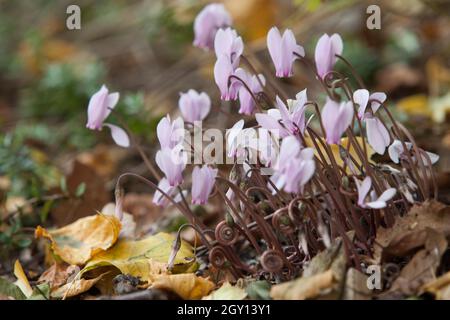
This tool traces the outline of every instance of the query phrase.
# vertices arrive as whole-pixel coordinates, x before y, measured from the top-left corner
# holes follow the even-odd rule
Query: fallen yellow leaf
[[[302,300],[317,297],[321,292],[323,290],[330,288],[334,285],[334,280],[333,271],[330,269],[325,272],[321,273],[308,277],[302,277],[292,281],[287,282],[277,285],[273,286],[270,293],[271,297],[276,300]]]
[[[340,155],[339,146],[335,144],[329,145],[331,149],[334,158],[338,166],[343,167],[344,163]],[[359,167],[361,167],[362,163],[353,145],[350,144],[349,153],[355,160]],[[314,149],[314,153],[320,160],[319,154],[310,136],[305,136],[306,146]],[[332,164],[327,154],[325,149],[321,143],[318,140],[317,142],[320,151],[325,158],[325,159],[328,164]],[[371,147],[366,141],[366,148],[369,161],[372,163],[374,162],[370,159],[375,153]],[[341,146],[346,150],[349,142],[349,137],[345,137],[341,139]],[[356,137],[356,141],[360,146],[363,151],[363,142],[362,137]],[[325,144],[325,139],[321,138]],[[347,167],[347,170],[350,174],[348,166]]]
[[[109,248],[116,242],[121,228],[121,222],[115,217],[99,214],[82,218],[62,228],[48,231],[40,226],[37,227],[35,233],[36,238],[43,237],[50,239],[51,243],[51,247],[54,253],[67,263],[75,265],[81,265],[86,263],[92,256]]]
[[[207,296],[203,297],[203,300],[242,300],[246,298],[247,296],[247,292],[243,289],[237,286],[233,286],[228,282],[226,282],[218,289],[214,291],[210,294]]]
[[[167,233],[159,233],[141,240],[135,241],[125,239],[121,239],[110,250],[98,254],[91,259],[82,271],[84,273],[99,267],[108,266],[112,266],[118,269],[124,274],[129,274],[133,276],[138,277],[143,281],[149,281],[152,275],[166,272],[166,268],[169,257],[172,251],[172,245],[175,237]],[[195,257],[191,246],[187,242],[183,241],[175,259],[173,272],[187,272],[195,270],[197,266],[195,262]]]
[[[410,115],[415,115],[430,116],[431,114],[429,107],[429,104],[427,96],[422,94],[416,94],[418,95],[413,95],[402,99],[397,102],[397,108],[402,111]]]
[[[215,287],[214,283],[209,280],[205,278],[199,277],[194,274],[190,273],[180,274],[170,275],[166,274],[158,275],[154,275],[152,278],[152,288],[168,290],[175,292],[179,296],[183,299],[188,300],[192,300],[199,299],[205,296]]]
[[[18,280],[14,283],[17,287],[21,288],[20,289],[27,298],[31,296],[33,292],[33,291],[26,276],[24,271],[19,261],[20,260],[16,260],[14,266],[14,274]]]

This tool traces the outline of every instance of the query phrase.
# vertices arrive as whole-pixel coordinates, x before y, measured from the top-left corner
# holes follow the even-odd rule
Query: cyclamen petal
[[[99,91],[96,92],[91,98],[89,102],[88,109],[88,118],[87,122],[86,127],[92,130],[101,130],[104,121],[109,115],[117,103],[119,99],[119,93],[115,92],[110,94],[106,86],[103,84]]]
[[[180,98],[178,104],[182,115],[184,120],[188,122],[193,123],[197,121],[201,121],[206,118],[209,113],[211,106],[211,101],[209,97],[205,92],[199,93],[192,89],[187,92],[180,94]]]
[[[192,204],[205,204],[207,201],[213,189],[215,181],[218,171],[218,169],[214,169],[206,165],[202,167],[197,166],[193,168],[192,177],[192,188],[191,192],[192,196]]]
[[[297,55],[304,56],[305,54],[303,47],[297,44],[295,37],[293,33],[289,28],[285,30],[282,37],[279,30],[275,26],[268,32],[267,39],[267,45],[268,49],[276,70],[276,77],[289,77],[293,75],[293,64],[296,59],[298,59]]]
[[[125,130],[115,125],[107,123],[105,123],[104,126],[109,127],[111,132],[111,135],[116,144],[122,147],[126,148],[130,146],[130,140]]]
[[[295,193],[302,192],[304,186],[311,178],[314,174],[315,170],[314,153],[312,149],[308,148],[301,150],[300,142],[293,136],[289,136],[283,139],[280,150],[280,153],[274,167],[275,173],[271,179],[278,188],[282,188],[287,192],[291,192]]]
[[[351,102],[343,102],[340,104],[332,100],[328,99],[322,111],[321,116],[322,120],[326,133],[326,140],[328,144],[339,144],[341,137],[347,128],[350,126],[354,113],[353,107]]]
[[[358,200],[357,202],[360,207],[365,208],[379,209],[384,208],[388,205],[386,202],[390,200],[395,196],[396,192],[395,188],[389,188],[384,191],[380,197],[376,198],[375,191],[372,191],[370,197],[372,201],[365,202],[372,185],[371,177],[367,177],[361,182],[355,178],[355,183],[357,188],[358,194]]]
[[[172,122],[169,114],[161,119],[157,126],[157,136],[161,146],[161,148],[172,148],[182,142],[184,137],[184,123],[181,117],[179,117]]]
[[[183,181],[182,172],[184,171],[186,164],[186,159],[182,152],[181,146],[176,146],[174,149],[164,148],[158,151],[156,155],[155,160],[157,164],[160,169],[165,175],[168,181],[170,186],[174,187],[180,185]]]
[[[388,149],[388,153],[390,157],[393,162],[398,164],[400,162],[400,158],[405,152],[401,141],[397,140],[394,140],[392,144],[390,145]],[[430,158],[431,162],[432,165],[436,163],[439,159],[439,155],[429,152],[425,151],[429,158]],[[405,142],[406,147],[408,151],[412,149],[412,143],[408,142]],[[422,159],[425,165],[427,165],[428,161],[426,160],[424,155],[422,153]]]
[[[343,50],[343,43],[341,38],[338,34],[334,34],[330,37],[328,34],[324,34],[318,41],[316,46],[315,53],[315,59],[318,76],[322,79],[332,70],[337,60],[336,55],[341,55]]]
[[[384,125],[376,116],[372,118],[366,118],[365,122],[366,124],[367,133],[368,141],[371,146],[374,150],[376,152],[383,155],[386,149],[390,143],[390,138],[389,133]]]
[[[225,29],[219,29],[215,37],[214,46],[217,59],[222,56],[226,56],[230,61],[235,70],[239,64],[240,57],[243,52],[244,46],[242,38],[240,37],[234,29],[229,28]]]
[[[359,105],[358,116],[361,120],[365,118],[365,111],[370,100],[371,102],[370,104],[372,111],[374,115],[381,105],[380,106],[380,102],[384,103],[387,97],[385,93],[381,92],[375,92],[370,94],[368,90],[364,89],[357,89],[353,94],[353,99],[355,103]]]
[[[169,182],[166,178],[162,178],[158,184],[159,189],[160,189],[173,199],[176,203],[181,201],[181,197],[178,193],[178,189],[175,187],[170,186]],[[157,189],[153,197],[153,203],[164,208],[170,205],[171,203],[169,199],[165,196],[158,190]]]
[[[215,81],[221,93],[221,99],[227,101],[232,100],[236,100],[239,87],[238,81],[234,80],[235,79],[230,78],[234,73],[234,68],[228,57],[222,54],[217,60],[215,64],[214,71],[214,75]]]
[[[263,91],[260,81],[265,86],[265,79],[263,75],[259,74],[258,77],[256,75],[252,75],[240,68],[235,71],[235,75],[241,79],[247,86],[241,85],[239,89],[238,94],[240,105],[239,113],[249,115],[253,114],[255,106],[255,102],[251,94],[248,89],[256,96],[259,93]]]
[[[197,47],[205,49],[214,49],[214,40],[218,29],[227,27],[232,24],[232,20],[230,15],[223,4],[214,3],[206,6],[200,12],[195,19],[194,23],[194,27],[195,39],[193,43]]]

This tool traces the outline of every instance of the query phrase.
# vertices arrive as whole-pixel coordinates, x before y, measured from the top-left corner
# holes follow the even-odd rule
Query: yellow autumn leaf
[[[331,149],[334,158],[338,166],[343,167],[344,163],[340,155],[339,146],[335,144],[329,145]],[[355,160],[359,167],[363,164],[359,157],[353,145],[350,144],[349,153]],[[315,156],[319,157],[319,153],[315,147],[310,136],[305,136],[306,145],[314,149]],[[317,143],[321,152],[328,164],[331,163],[325,149],[322,144],[318,141]],[[366,141],[366,148],[369,161],[372,163],[374,162],[370,159],[375,153],[371,147]],[[349,137],[341,138],[341,146],[346,150],[349,142]],[[362,137],[356,137],[357,142],[361,147],[363,151],[363,142]],[[321,138],[325,144],[325,139]]]
[[[82,218],[62,228],[54,230],[47,230],[39,226],[36,229],[35,234],[36,238],[43,237],[48,238],[51,242],[51,248],[56,255],[69,264],[78,265],[84,264],[93,256],[97,253],[105,251],[113,245],[117,240],[121,227],[121,223],[116,217],[99,214]]]
[[[202,301],[203,300],[242,300],[246,298],[247,296],[247,292],[243,289],[237,286],[233,286],[228,282],[226,282],[218,289],[214,291],[207,296],[203,297]]]
[[[428,98],[426,95],[422,94],[415,95],[409,96],[398,101],[396,105],[398,109],[409,115],[420,115],[428,117],[431,115]]]
[[[270,294],[273,299],[278,300],[302,300],[314,298],[318,296],[322,291],[331,288],[335,283],[335,279],[333,273],[334,272],[330,269],[325,272],[321,273],[311,276],[307,277],[303,277],[287,282],[276,285],[271,288]]]
[[[192,273],[185,273],[181,274],[170,275],[168,274],[154,275],[151,280],[152,284],[152,288],[162,289],[167,290],[174,292],[183,299],[188,300],[192,300],[199,299],[205,296],[215,287],[214,283],[209,280],[205,278],[199,277]]]
[[[240,31],[248,41],[256,40],[261,38],[265,38],[269,30],[276,22],[276,16],[278,9],[277,2],[274,0],[248,0],[244,1],[238,0],[225,0],[225,6],[233,18],[235,24]],[[254,15],[256,11],[258,14]]]
[[[104,275],[104,274],[92,279],[76,279],[62,286],[51,292],[51,297],[56,298],[65,298],[72,297],[78,295],[87,291],[95,285]]]
[[[173,235],[166,233],[160,233],[137,241],[121,239],[110,250],[98,254],[91,259],[82,271],[82,273],[101,267],[108,266],[112,266],[117,268],[124,274],[129,274],[139,278],[144,281],[149,281],[154,274],[165,273],[169,257],[172,251],[172,245],[175,238]],[[187,242],[182,241],[181,246],[174,261],[174,267],[173,272],[189,272],[194,270],[197,266],[192,248]]]
[[[17,280],[14,284],[18,287],[19,287],[22,292],[27,298],[31,296],[33,292],[33,291],[26,276],[24,271],[19,261],[20,260],[16,260],[14,266],[14,274],[17,279]]]

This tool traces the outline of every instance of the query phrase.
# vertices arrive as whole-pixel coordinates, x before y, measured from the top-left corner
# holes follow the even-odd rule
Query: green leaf
[[[54,200],[49,200],[44,203],[43,207],[40,212],[40,217],[41,223],[44,223],[46,221],[51,208],[54,202]]]
[[[62,191],[62,192],[67,194],[68,192],[67,184],[66,179],[65,177],[61,177],[60,182],[60,187]]]
[[[85,193],[86,189],[86,184],[83,182],[79,184],[75,192],[75,196],[77,197],[80,197]]]
[[[0,294],[6,296],[11,297],[17,300],[22,300],[26,299],[25,295],[21,291],[18,286],[2,277],[0,277]]]
[[[26,300],[49,300],[50,298],[50,287],[48,283],[41,283],[43,284],[38,284],[33,291],[32,295]]]

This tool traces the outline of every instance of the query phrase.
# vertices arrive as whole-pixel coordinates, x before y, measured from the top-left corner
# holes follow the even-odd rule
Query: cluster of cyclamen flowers
[[[222,4],[210,4],[205,7],[196,18],[194,25],[195,36],[194,45],[205,50],[214,50],[217,59],[214,68],[214,76],[222,101],[239,100],[239,114],[253,115],[261,128],[266,129],[256,138],[264,141],[265,150],[259,150],[260,164],[274,171],[266,186],[274,195],[282,190],[291,194],[302,194],[306,185],[316,175],[318,162],[323,166],[327,161],[317,155],[320,151],[317,145],[307,144],[307,136],[326,146],[338,145],[340,149],[349,151],[349,146],[343,144],[343,136],[351,130],[357,121],[360,125],[361,136],[364,127],[368,143],[376,153],[383,155],[387,150],[394,164],[406,159],[411,160],[412,143],[396,140],[377,113],[386,100],[386,94],[379,92],[370,93],[367,89],[359,89],[347,95],[347,102],[329,92],[331,78],[336,72],[332,70],[343,51],[343,41],[338,34],[321,36],[317,43],[314,56],[316,77],[325,87],[328,97],[320,113],[316,104],[308,100],[306,88],[299,92],[293,100],[284,101],[279,96],[275,96],[275,108],[264,111],[260,102],[266,88],[266,78],[261,74],[256,74],[254,67],[249,71],[240,66],[244,50],[243,40],[232,27],[232,19]],[[192,89],[180,95],[179,102],[180,117],[173,120],[169,115],[161,119],[157,127],[157,135],[161,149],[156,153],[155,162],[165,176],[160,180],[153,200],[156,204],[164,206],[181,201],[188,192],[181,187],[186,166],[186,158],[190,151],[184,147],[185,126],[193,126],[207,117],[211,108],[211,100],[207,94]],[[280,78],[293,76],[295,60],[305,58],[305,50],[298,44],[292,31],[288,29],[282,33],[274,26],[267,34],[267,47],[275,68],[275,75]],[[360,209],[383,209],[395,197],[397,190],[388,185],[373,187],[374,175],[364,177],[364,170],[357,170],[358,161],[350,160],[348,155],[341,172],[352,172],[358,196],[356,202]],[[113,138],[118,145],[126,147],[130,145],[130,141],[124,129],[104,122],[119,99],[119,93],[110,94],[104,85],[89,101],[87,128],[100,131],[103,126],[109,127]],[[213,191],[219,170],[208,164],[195,166],[192,172],[191,203],[204,205]],[[246,131],[244,120],[239,120],[227,134],[228,156],[237,157],[251,154],[250,147],[244,143],[238,143],[237,137]],[[315,106],[324,137],[317,140],[309,130],[310,119],[305,119],[305,112],[308,106]],[[418,160],[426,165],[435,163],[439,158],[435,154],[423,152]],[[231,200],[234,193],[230,188],[226,196]],[[335,161],[329,156],[329,161]]]
[[[266,159],[261,155],[264,164],[271,166],[275,173],[271,179],[276,187],[290,193],[299,193],[315,173],[314,150],[302,144],[306,126],[305,111],[308,101],[306,89],[298,93],[295,99],[284,102],[280,97],[276,96],[276,107],[265,112],[260,108],[255,112],[258,100],[257,95],[264,91],[265,79],[262,74],[253,74],[240,67],[240,60],[244,50],[243,40],[231,26],[232,19],[222,4],[210,4],[204,8],[196,18],[194,26],[195,36],[194,45],[207,50],[213,49],[217,58],[214,69],[214,77],[223,100],[239,100],[240,104],[239,114],[254,115],[259,126],[269,131],[275,140],[282,139],[281,146],[277,159]],[[180,95],[179,108],[182,116],[172,121],[169,114],[161,120],[157,127],[157,134],[161,148],[156,155],[156,163],[165,176],[159,183],[159,188],[176,201],[180,201],[179,187],[183,182],[183,172],[186,166],[186,152],[183,148],[184,128],[185,123],[193,124],[206,118],[212,106],[208,95],[192,89]],[[354,117],[354,104],[359,106],[357,116],[365,125],[368,143],[378,154],[384,154],[387,147],[392,160],[397,163],[405,151],[401,143],[397,140],[392,143],[388,130],[376,115],[377,110],[386,99],[386,94],[379,92],[370,93],[365,89],[359,89],[353,92],[353,100],[339,102],[328,98],[321,112],[321,119],[326,135],[326,142],[331,145],[340,143],[342,136],[351,125]],[[297,43],[292,30],[286,29],[283,34],[274,26],[267,35],[267,46],[275,68],[275,76],[280,77],[291,77],[293,73],[293,64],[295,60],[305,56],[305,50]],[[119,93],[109,93],[107,87],[103,87],[93,95],[89,103],[87,128],[100,131],[103,126],[109,127],[113,138],[118,145],[128,147],[130,141],[125,131],[119,127],[104,122],[119,99]],[[341,37],[337,33],[331,36],[324,34],[318,41],[315,51],[316,75],[323,81],[332,71],[338,56],[342,54],[343,44]],[[205,165],[193,168],[191,196],[193,204],[205,204],[213,189],[218,170]],[[364,202],[372,183],[369,177],[362,182],[356,181],[359,194],[358,204],[362,207],[384,207],[386,201],[394,196],[396,190],[383,193],[374,206],[372,202]],[[233,145],[237,135],[244,131],[244,123],[242,119],[236,124],[228,137],[228,144],[232,146],[230,155],[235,156],[249,146],[241,145]],[[155,203],[162,206],[170,204],[165,195],[157,191],[154,198]],[[428,153],[433,163],[438,160],[436,155]],[[377,196],[372,193],[371,199],[375,200]],[[274,144],[267,147],[275,149]]]

